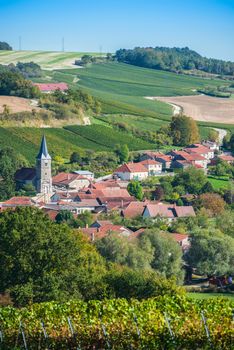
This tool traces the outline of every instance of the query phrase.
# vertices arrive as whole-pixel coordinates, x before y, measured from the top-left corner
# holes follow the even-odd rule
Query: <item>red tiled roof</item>
[[[174,154],[180,156],[186,160],[188,161],[205,160],[206,160],[206,158],[202,156],[201,155],[196,153],[190,154],[184,151],[173,151]]]
[[[173,207],[166,204],[160,203],[156,204],[148,204],[145,209],[147,208],[151,217],[161,216],[162,217],[170,218],[174,218]]]
[[[58,174],[54,176],[53,175],[52,181],[53,185],[68,185],[72,182],[76,180],[86,180],[90,182],[90,180],[83,176],[78,174],[72,173],[68,173],[62,172]]]
[[[150,217],[154,217],[159,216],[167,218],[183,217],[190,216],[195,216],[195,214],[194,210],[192,206],[182,206],[170,205],[162,203],[153,204],[151,203],[152,204],[147,204],[146,208],[148,209],[150,216]]]
[[[169,155],[167,155],[163,153],[159,152],[148,151],[143,153],[151,157],[156,159],[159,158],[157,159],[162,159],[167,162],[170,162],[172,159],[173,158]]]
[[[211,152],[211,150],[207,147],[203,145],[199,144],[194,144],[184,149],[184,151],[188,152],[189,153],[191,152],[192,153],[207,154]]]
[[[146,159],[148,160],[144,160],[140,162],[141,164],[146,165],[161,165],[161,163],[157,161],[156,161],[153,159]]]
[[[30,197],[24,196],[21,196],[17,197],[13,197],[6,201],[1,204],[4,206],[29,206],[33,205],[33,203]]]
[[[192,206],[176,206],[174,207],[176,214],[177,217],[196,216],[194,210]]]
[[[221,159],[221,160],[226,161],[234,162],[234,157],[230,155],[226,155],[224,154],[222,155],[217,156]]]
[[[170,233],[170,236],[179,243],[186,239],[188,239],[189,235],[177,233]]]
[[[132,231],[124,227],[125,226],[111,224],[107,224],[99,228],[94,227],[84,228],[81,229],[84,234],[88,235],[89,240],[90,239],[94,238],[95,239],[100,239],[108,235],[109,233],[114,232],[115,232],[122,235],[126,232],[130,234],[132,233]]]
[[[125,172],[132,173],[148,173],[147,169],[140,163],[127,163],[122,165],[114,171],[116,172],[115,173]]]
[[[53,91],[57,90],[64,91],[68,90],[68,85],[65,83],[50,83],[46,84],[42,83],[34,83],[33,85],[38,87],[40,91],[44,92],[47,91]]]
[[[140,202],[134,201],[130,203],[129,204],[122,212],[123,216],[129,218],[133,218],[137,216],[142,215],[145,207],[147,203],[148,202]]]

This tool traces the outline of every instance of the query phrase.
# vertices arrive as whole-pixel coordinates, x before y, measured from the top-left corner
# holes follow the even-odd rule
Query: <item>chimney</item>
[[[85,226],[85,228],[88,228],[89,227],[87,223]]]
[[[94,242],[95,240],[95,233],[93,231],[91,234],[91,242]]]

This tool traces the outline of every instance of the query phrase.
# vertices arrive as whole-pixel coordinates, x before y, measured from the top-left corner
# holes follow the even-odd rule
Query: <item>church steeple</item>
[[[51,159],[51,158],[48,152],[46,140],[45,135],[43,135],[41,143],[40,150],[36,158],[37,159]]]
[[[38,154],[36,158],[36,189],[38,193],[44,193],[45,195],[48,194],[52,193],[52,185],[51,164],[51,158],[48,151],[45,135],[42,138],[40,149]]]

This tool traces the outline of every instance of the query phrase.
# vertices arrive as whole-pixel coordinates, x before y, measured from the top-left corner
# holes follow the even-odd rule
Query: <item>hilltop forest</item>
[[[196,69],[209,73],[221,75],[227,75],[234,76],[234,63],[229,61],[225,61],[217,59],[203,57],[195,51],[191,50],[187,47],[183,48],[152,47],[144,48],[137,47],[133,49],[121,49],[116,52],[116,59],[120,62],[126,63],[147,68],[157,69],[162,70],[167,70],[173,72],[179,72],[185,70],[192,70]]]

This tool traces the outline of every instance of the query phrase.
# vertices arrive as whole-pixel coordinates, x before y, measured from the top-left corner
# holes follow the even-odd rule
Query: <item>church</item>
[[[43,135],[41,142],[40,150],[36,158],[36,167],[32,168],[27,168],[25,167],[18,170],[15,175],[15,179],[18,189],[24,185],[31,184],[36,188],[37,193],[46,196],[53,193],[52,183],[51,162],[51,157],[49,154],[46,141],[46,137]]]

